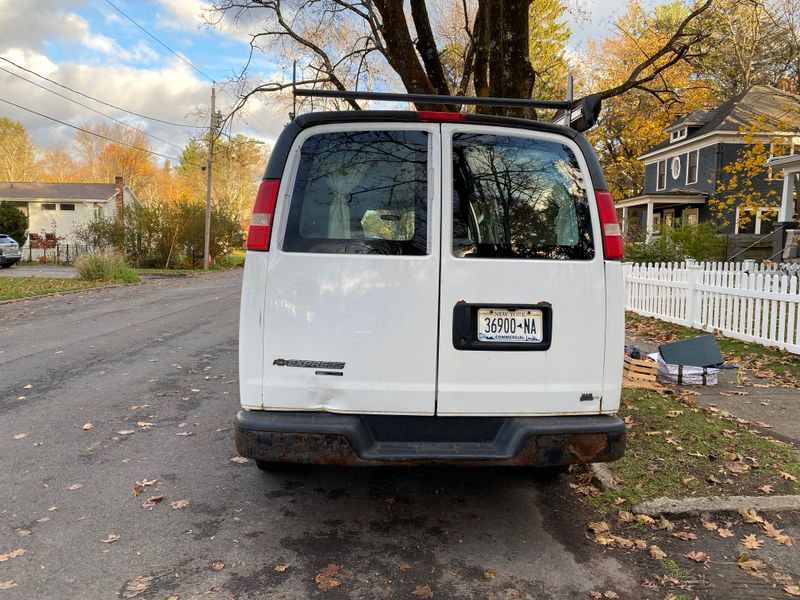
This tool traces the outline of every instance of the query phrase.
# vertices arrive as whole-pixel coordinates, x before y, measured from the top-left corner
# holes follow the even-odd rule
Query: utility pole
[[[204,250],[204,259],[203,266],[204,270],[208,270],[210,261],[210,242],[212,187],[212,170],[214,146],[216,131],[215,85],[212,82],[211,101],[211,110],[209,140],[208,151],[207,174],[207,181],[205,215]]]

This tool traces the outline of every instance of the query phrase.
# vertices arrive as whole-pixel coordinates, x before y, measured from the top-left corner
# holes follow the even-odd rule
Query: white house
[[[129,206],[141,204],[137,197],[124,181],[122,177],[117,176],[115,183],[43,183],[21,182],[0,182],[0,202],[9,202],[27,215],[29,219],[29,234],[46,240],[62,240],[68,243],[75,243],[75,229],[99,217],[114,218],[118,213],[122,205]]]

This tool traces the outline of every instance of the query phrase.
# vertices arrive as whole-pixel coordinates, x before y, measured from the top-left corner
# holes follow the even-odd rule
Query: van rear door
[[[577,144],[558,134],[495,127],[443,124],[442,129],[443,210],[437,415],[540,415],[599,413],[603,382],[605,327],[605,283],[603,255],[593,191],[587,165]]]
[[[434,415],[438,324],[440,169],[439,125],[422,123],[348,123],[312,127],[297,137],[281,185],[276,219],[283,238],[272,244],[267,273],[264,338],[263,401],[265,409]]]

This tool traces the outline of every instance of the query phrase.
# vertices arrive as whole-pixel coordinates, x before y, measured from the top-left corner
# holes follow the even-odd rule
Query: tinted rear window
[[[304,142],[292,196],[283,250],[289,252],[420,255],[427,254],[427,209],[428,133],[421,131],[361,131],[324,133],[311,136]]]
[[[456,256],[470,258],[507,258],[592,259],[594,255],[591,222],[585,183],[576,156],[568,146],[553,141],[505,136],[465,133],[456,133],[453,137],[453,251]]]

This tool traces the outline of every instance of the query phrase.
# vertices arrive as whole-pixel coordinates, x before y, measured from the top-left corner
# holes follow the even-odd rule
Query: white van
[[[278,138],[259,190],[250,226],[242,292],[239,348],[241,408],[236,420],[237,451],[265,469],[283,462],[357,465],[447,463],[549,466],[615,460],[624,453],[625,425],[618,417],[624,340],[622,245],[614,207],[593,149],[577,130],[531,120],[449,112],[354,111],[303,114],[291,122]]]

